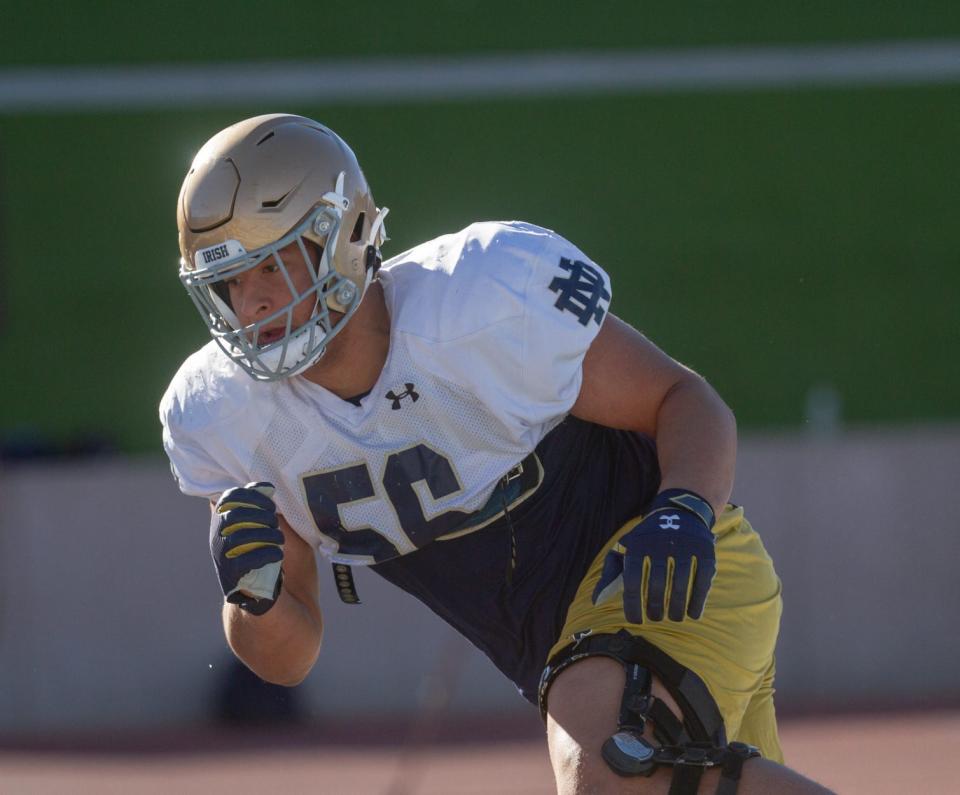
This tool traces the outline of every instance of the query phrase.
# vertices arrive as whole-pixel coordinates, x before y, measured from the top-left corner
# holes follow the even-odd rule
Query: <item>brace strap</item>
[[[662,750],[642,736],[648,720],[654,719],[654,735],[661,744],[677,746],[687,743],[690,739],[683,727],[663,701],[651,695],[652,675],[648,668],[638,663],[625,663],[625,684],[619,712],[617,732],[602,745],[601,754],[613,771],[622,776],[650,776],[659,762],[658,757]]]
[[[719,766],[722,774],[714,795],[735,795],[744,761],[761,753],[755,747],[737,742],[727,744],[722,717],[717,706],[701,679],[645,640],[623,631],[614,635],[594,635],[585,633],[551,659],[542,676],[540,686],[540,709],[545,717],[547,692],[551,683],[561,671],[578,660],[591,656],[607,656],[624,664],[626,680],[618,718],[618,731],[602,745],[601,754],[614,772],[622,776],[650,776],[659,764],[673,767],[669,795],[696,795],[704,769]],[[656,674],[680,706],[684,719],[681,723],[665,703],[651,694],[652,674]],[[661,745],[657,747],[642,736],[648,720],[654,720],[654,736]]]
[[[551,658],[542,674],[539,689],[539,700],[542,718],[546,722],[547,702],[550,686],[557,676],[570,665],[589,656],[607,656],[625,665],[639,664],[659,678],[680,707],[683,718],[682,724],[659,699],[653,699],[648,717],[655,721],[657,739],[668,745],[681,745],[690,741],[709,742],[718,746],[725,746],[727,742],[722,716],[703,680],[658,648],[641,637],[630,635],[625,629],[615,634],[592,634],[585,632]]]
[[[652,678],[648,669],[636,663],[625,664],[626,672],[626,681],[619,714],[618,729],[632,731],[642,734],[650,711],[652,699],[651,690]]]
[[[727,747],[728,754],[723,763],[722,771],[715,795],[735,795],[744,763],[747,759],[761,755],[756,747],[740,742],[731,742]]]
[[[636,732],[639,736],[643,733],[647,720],[654,720],[654,736],[662,745],[683,745],[691,740],[682,724],[662,700],[651,694],[652,676],[648,668],[638,663],[624,663],[626,678],[624,693],[621,702],[618,724],[618,730]]]

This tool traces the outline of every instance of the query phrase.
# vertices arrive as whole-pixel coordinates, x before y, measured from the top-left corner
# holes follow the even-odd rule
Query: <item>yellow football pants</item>
[[[717,570],[701,619],[695,620],[628,623],[623,614],[622,593],[598,606],[592,604],[592,595],[601,573],[606,552],[637,523],[632,519],[613,536],[592,563],[570,607],[561,636],[550,652],[550,658],[573,641],[575,635],[589,629],[593,634],[616,633],[622,629],[644,638],[704,680],[723,717],[728,740],[739,740],[759,747],[765,758],[783,762],[773,703],[774,653],[782,607],[780,581],[757,533],[744,518],[743,508],[728,506],[715,525]]]

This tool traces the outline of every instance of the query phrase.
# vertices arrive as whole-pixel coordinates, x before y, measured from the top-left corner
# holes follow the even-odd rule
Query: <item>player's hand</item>
[[[692,492],[675,488],[666,490],[657,495],[648,512],[637,525],[625,534],[606,556],[601,576],[593,595],[594,604],[602,603],[622,589],[625,618],[632,623],[642,623],[644,601],[648,620],[655,621],[663,620],[668,578],[668,560],[673,559],[673,573],[669,599],[669,620],[683,621],[685,614],[696,620],[701,616],[716,569],[715,542],[712,532],[714,513],[709,503]],[[644,568],[648,568],[647,593],[643,593]]]
[[[282,582],[283,534],[279,529],[276,506],[273,501],[274,487],[271,483],[259,482],[227,490],[216,503],[211,522],[210,547],[222,590],[227,601],[238,605],[246,611],[259,615],[270,609],[278,598]]]

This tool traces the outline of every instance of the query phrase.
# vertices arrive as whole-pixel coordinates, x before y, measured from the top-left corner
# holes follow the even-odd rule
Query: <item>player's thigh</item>
[[[673,772],[669,767],[658,767],[650,777],[620,777],[604,761],[601,751],[604,742],[617,731],[618,716],[625,683],[624,669],[620,663],[606,657],[588,657],[569,666],[558,675],[549,692],[547,728],[549,751],[559,795],[603,795],[608,792],[629,795],[667,795]],[[738,794],[775,793],[782,795],[822,795],[830,792],[789,769],[769,760],[754,757],[744,763]],[[680,719],[680,710],[660,681],[654,677],[652,690]],[[701,793],[715,793],[720,777],[718,769],[704,772],[699,789]],[[644,736],[655,744],[651,720],[646,727]]]
[[[620,705],[624,690],[625,676],[623,665],[608,657],[597,656],[586,658],[571,665],[560,673],[550,688],[547,712],[547,733],[550,758],[556,780],[558,794],[569,795],[576,793],[635,792],[652,791],[638,788],[643,782],[625,779],[615,774],[603,759],[601,753],[602,744],[616,732]],[[659,680],[654,679],[652,691],[660,698],[669,697]]]

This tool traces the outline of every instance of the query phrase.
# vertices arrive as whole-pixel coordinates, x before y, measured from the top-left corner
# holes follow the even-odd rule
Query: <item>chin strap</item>
[[[389,239],[386,235],[384,220],[389,212],[389,208],[378,208],[378,213],[371,225],[371,229],[366,242],[364,255],[365,259],[366,281],[365,290],[369,285],[379,269],[382,261],[379,248],[382,243]]]
[[[377,209],[377,215],[372,222],[366,245],[373,246],[378,249],[385,242],[389,239],[386,232],[385,223],[385,219],[390,211],[387,207]]]

